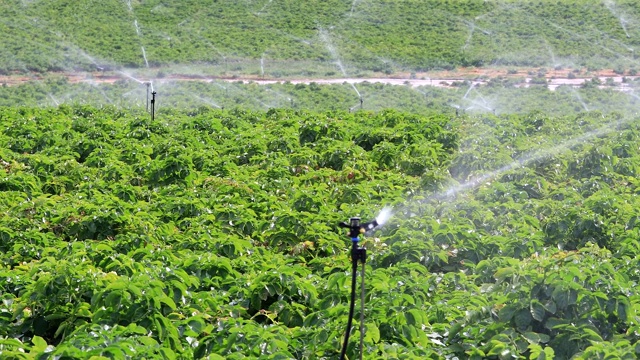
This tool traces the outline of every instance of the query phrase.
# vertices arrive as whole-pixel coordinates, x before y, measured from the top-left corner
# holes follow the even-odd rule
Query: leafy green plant
[[[21,147],[0,149],[2,179],[0,233],[0,351],[9,358],[103,357],[136,358],[328,358],[336,356],[345,330],[349,292],[349,241],[335,224],[350,217],[375,218],[379,206],[394,205],[394,218],[377,232],[362,237],[367,250],[364,350],[373,358],[576,358],[636,356],[639,298],[635,292],[638,240],[638,181],[618,165],[636,161],[637,124],[597,113],[557,117],[540,114],[472,116],[410,115],[395,111],[318,113],[283,109],[266,112],[202,109],[195,111],[167,110],[155,124],[127,111],[63,106],[57,109],[0,109],[3,141],[11,137]],[[566,152],[535,157],[537,146],[552,147],[570,135],[590,139]],[[348,353],[351,358],[358,353],[359,328],[355,325]],[[487,177],[485,172],[513,162],[518,164]],[[602,124],[617,130],[587,137]],[[22,121],[28,133],[13,128]]]

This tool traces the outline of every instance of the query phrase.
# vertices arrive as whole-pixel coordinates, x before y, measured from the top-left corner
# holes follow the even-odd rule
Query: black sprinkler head
[[[339,223],[339,227],[348,228],[349,230],[348,236],[353,239],[357,239],[359,235],[368,231],[372,230],[378,226],[378,222],[374,219],[373,221],[367,223],[361,224],[361,219],[358,217],[351,217],[349,224],[345,223],[346,222]]]

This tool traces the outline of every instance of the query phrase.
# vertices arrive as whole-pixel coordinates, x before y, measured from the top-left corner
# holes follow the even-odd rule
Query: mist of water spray
[[[206,99],[197,95],[192,95],[201,101],[207,104],[216,108],[221,109],[221,106],[220,106],[214,102],[208,99]]]
[[[149,68],[149,64],[147,58],[145,50],[143,46],[141,46],[141,49],[144,61],[147,68]]]
[[[463,99],[466,99],[470,92],[471,92],[475,85],[476,84],[472,82],[470,86],[466,92],[465,93],[463,97]]]
[[[377,221],[379,227],[383,226],[393,215],[393,208],[388,206],[384,207],[376,217],[376,223]]]
[[[51,93],[48,93],[48,95],[52,100],[55,104],[57,106],[61,105],[60,104],[54,97]]]
[[[470,110],[477,107],[485,110],[491,112],[495,112],[495,109],[491,107],[486,104],[486,101],[482,102],[479,101],[474,99],[464,99],[468,101],[473,104],[464,110]]]
[[[471,41],[475,30],[475,25],[476,24],[465,21],[465,22],[469,27],[469,33],[464,45],[463,44],[462,50],[464,50],[467,48]]]
[[[351,7],[350,13],[349,17],[353,16],[357,3],[358,5],[359,0],[353,0]]]
[[[77,49],[80,55],[84,57],[97,67],[100,67],[97,62],[96,59],[89,55],[87,53],[80,49]]]
[[[224,86],[216,82],[215,85],[219,87],[227,92],[230,89],[239,94],[242,94],[244,98],[250,99],[258,103],[262,106],[268,109],[270,106],[266,104],[256,97],[251,94],[246,90],[244,90],[240,87],[237,86],[233,84],[232,80],[226,80],[226,86]]]
[[[145,82],[141,80],[136,78],[129,74],[122,71],[118,71],[118,73],[130,79],[135,81],[140,84],[145,84]]]
[[[626,26],[627,22],[622,16],[619,18],[621,26],[623,29],[627,37],[627,38],[631,38],[631,37],[628,31]]]
[[[555,67],[561,65],[557,62],[555,54],[551,46],[547,40],[543,38],[544,43],[547,50],[552,63],[552,65],[555,69]]]
[[[631,92],[629,93],[627,93],[627,94],[635,99],[640,100],[640,96],[637,95]]]
[[[541,21],[550,25],[560,30],[565,32],[574,38],[582,40],[598,47],[610,53],[620,57],[626,60],[635,61],[635,60],[625,55],[615,51],[597,41],[592,40],[583,35],[576,33],[546,19],[542,18]],[[625,44],[622,44],[618,41],[612,38],[608,35],[600,31],[599,33],[607,36],[610,41],[618,43],[623,46],[629,51],[633,52],[632,48]]]
[[[261,77],[264,77],[264,54],[263,54],[260,60]]]
[[[468,102],[472,105],[468,107],[464,110],[470,110],[476,108],[482,109],[491,112],[496,112],[496,109],[490,105],[490,103],[475,89],[476,83],[472,82],[470,86],[467,90],[462,98],[462,99]],[[473,91],[475,91],[477,95],[475,99],[468,96]],[[479,97],[480,101],[476,99]]]
[[[333,58],[336,64],[339,68],[344,77],[348,77],[347,73],[343,65],[338,53],[336,49],[332,43],[330,38],[328,32],[322,28],[319,28],[319,35],[321,40]],[[354,90],[360,99],[363,98],[361,94],[353,83],[349,83]]]
[[[262,12],[271,4],[273,0],[269,0],[268,2],[264,4],[260,10],[255,14],[260,15],[261,15]]]
[[[626,35],[627,38],[631,38],[631,37],[627,29],[627,22],[623,15],[618,10],[615,3],[612,1],[605,1],[605,5],[610,12],[614,15],[614,17],[618,18],[621,26]]]
[[[139,38],[141,37],[141,33],[137,18],[136,19],[135,17],[133,22],[137,37]],[[144,61],[147,68],[149,68],[149,64],[144,47],[142,46],[141,45],[141,50]],[[131,1],[127,0],[127,6],[130,14],[133,14],[133,9],[131,5]]]
[[[334,46],[331,40],[327,31],[320,27],[319,32],[320,40],[322,41],[326,48],[329,52],[343,75],[343,76],[347,77],[348,76],[340,58],[337,51]]]
[[[617,125],[629,122],[633,119],[629,118],[614,125],[610,123],[592,131],[548,149],[544,149],[532,154],[527,154],[518,158],[511,163],[489,173],[474,177],[463,183],[449,188],[441,192],[420,200],[418,203],[424,203],[436,200],[441,200],[455,196],[463,192],[474,189],[479,186],[504,173],[527,165],[532,162],[540,160],[549,157],[553,157],[578,145],[587,142],[593,138],[606,135],[617,130]]]
[[[276,90],[272,88],[268,88],[264,91],[269,92],[275,94],[276,98],[276,101],[279,105],[279,99],[284,99],[291,104],[293,104],[293,99],[289,95]]]
[[[580,95],[577,90],[572,87],[571,86],[571,90],[574,95],[580,103],[585,111],[590,111],[588,107]]]
[[[114,104],[113,100],[109,97],[106,93],[99,85],[99,84],[94,81],[89,81],[88,84],[99,91],[103,98],[104,99],[109,103],[112,104]]]
[[[351,86],[358,96],[360,98],[362,97],[361,93],[358,90],[355,85],[356,84],[350,83]]]

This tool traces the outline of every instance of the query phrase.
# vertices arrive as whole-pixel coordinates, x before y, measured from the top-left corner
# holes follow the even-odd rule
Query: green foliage
[[[371,203],[387,203],[384,188],[396,188],[395,197],[422,172],[447,163],[456,145],[456,133],[444,129],[449,117],[438,115],[423,117],[389,111],[381,113],[312,113],[276,110],[264,114],[238,110],[189,114],[176,112],[155,123],[113,108],[63,107],[56,110],[1,108],[6,147],[2,154],[3,187],[0,198],[8,214],[0,221],[3,301],[0,336],[7,339],[2,355],[34,352],[41,358],[82,358],[86,356],[187,358],[238,354],[284,358],[330,356],[340,344],[318,340],[330,335],[307,330],[309,326],[322,326],[336,340],[344,329],[338,314],[344,313],[345,286],[334,288],[325,276],[336,275],[346,259],[342,251],[345,243],[335,231],[335,224],[353,211],[372,217]],[[385,126],[384,140],[393,143],[400,153],[412,154],[419,148],[426,162],[421,169],[395,173],[397,165],[383,170],[373,163],[370,145],[367,150],[357,145],[369,129]],[[381,325],[371,322],[370,342],[382,345],[384,338],[374,333]],[[424,323],[416,312],[410,326]],[[411,339],[425,338],[410,327]],[[326,299],[320,289],[328,289]]]
[[[11,0],[1,3],[0,10],[6,16],[0,27],[3,40],[0,73],[6,74],[15,71],[99,70],[181,64],[208,64],[218,75],[251,74],[258,76],[329,76],[344,71],[352,74],[410,72],[460,67],[493,65],[561,68],[565,65],[592,69],[613,68],[620,74],[634,66],[638,34],[633,22],[639,16],[635,2],[597,3],[586,1],[489,2],[467,1],[395,1],[364,3],[337,0],[300,2],[289,0],[264,0],[248,2],[162,1],[125,1],[107,0],[96,4],[87,0],[24,1]],[[153,69],[159,79],[165,71]],[[336,66],[335,61],[342,61],[344,65]]]
[[[395,218],[373,236],[365,235],[362,243],[368,248],[364,346],[371,358],[423,359],[428,358],[630,358],[636,355],[640,297],[635,290],[638,280],[638,181],[628,172],[636,157],[640,130],[634,121],[597,112],[555,117],[541,113],[479,116],[413,115],[390,110],[376,113],[217,110],[181,111],[169,108],[152,123],[142,114],[107,107],[63,106],[57,109],[1,108],[1,204],[6,211],[0,222],[0,349],[3,357],[20,359],[95,358],[335,358],[341,346],[349,299],[348,244],[335,224],[355,215],[373,219],[377,208],[394,204]],[[356,357],[360,329],[355,325],[347,353]]]

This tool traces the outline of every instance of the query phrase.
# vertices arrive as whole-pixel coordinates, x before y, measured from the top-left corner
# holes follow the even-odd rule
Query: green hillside
[[[93,70],[97,67],[108,68],[206,64],[217,68],[217,72],[265,72],[273,76],[287,74],[296,68],[296,75],[324,76],[328,73],[353,74],[363,71],[392,72],[422,71],[463,66],[486,66],[491,65],[610,68],[628,70],[636,67],[636,54],[640,39],[640,9],[638,1],[455,1],[341,0],[319,1],[269,0],[247,1],[107,0],[103,1],[71,0],[34,1],[8,0],[0,3],[0,10],[4,15],[0,23],[0,72],[26,71]]]

